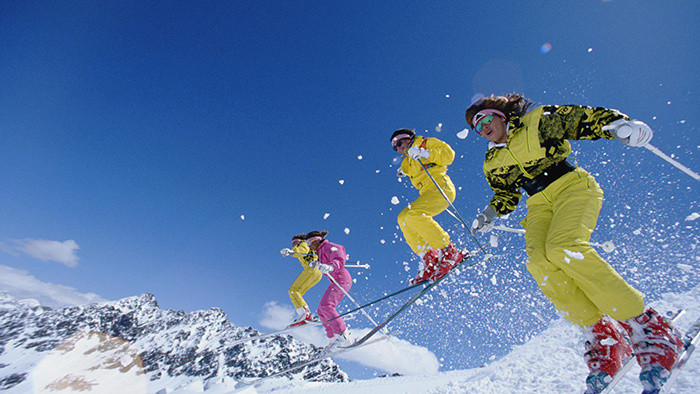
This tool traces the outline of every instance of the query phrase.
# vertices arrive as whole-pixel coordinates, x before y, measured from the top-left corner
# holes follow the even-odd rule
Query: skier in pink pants
[[[349,334],[345,323],[342,318],[338,318],[339,314],[335,309],[352,285],[352,279],[345,266],[347,258],[344,246],[332,243],[325,239],[328,231],[313,231],[306,235],[306,242],[312,250],[317,252],[318,258],[316,265],[323,274],[332,277],[343,289],[339,288],[332,280],[321,300],[316,313],[322,321],[327,321],[323,324],[327,337],[331,339],[331,345],[341,345],[350,343]]]

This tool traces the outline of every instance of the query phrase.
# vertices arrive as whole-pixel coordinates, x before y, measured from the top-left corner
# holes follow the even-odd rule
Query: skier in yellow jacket
[[[448,144],[435,138],[428,138],[416,135],[413,129],[399,129],[393,133],[390,139],[394,150],[405,156],[397,173],[399,177],[408,176],[421,195],[398,214],[398,222],[407,243],[415,254],[421,256],[422,262],[417,277],[410,281],[415,284],[428,280],[436,280],[443,276],[456,264],[464,258],[464,252],[457,249],[449,236],[433,218],[446,209],[456,196],[454,184],[446,173],[448,167],[454,160],[455,152]],[[444,197],[434,183],[437,183],[449,200]],[[435,181],[431,180],[430,174]]]
[[[627,116],[615,110],[572,105],[556,105],[542,106],[529,111],[532,103],[519,93],[505,96],[491,96],[478,100],[466,110],[465,119],[475,132],[489,140],[483,168],[487,180],[495,194],[488,206],[477,216],[472,225],[472,234],[490,230],[493,220],[514,210],[521,197],[521,187],[527,194],[528,215],[521,223],[525,229],[526,248],[529,258],[527,268],[545,295],[568,320],[583,327],[587,337],[585,359],[590,370],[587,380],[587,393],[601,392],[633,351],[624,336],[628,334],[641,368],[640,379],[647,390],[659,387],[667,379],[681,346],[677,331],[653,309],[646,309],[642,295],[622,278],[588,243],[602,205],[603,191],[589,173],[566,160],[572,149],[568,140],[592,139],[616,139],[630,146],[645,146],[653,136],[652,130],[644,122],[630,120]]]
[[[289,326],[296,326],[306,324],[315,320],[311,313],[307,303],[302,296],[310,289],[320,281],[323,275],[318,268],[312,268],[308,265],[313,261],[317,259],[317,255],[312,251],[306,241],[305,234],[297,234],[292,239],[292,249],[283,249],[282,254],[286,256],[291,255],[298,258],[303,270],[293,283],[289,289],[289,295],[297,313],[297,316]]]

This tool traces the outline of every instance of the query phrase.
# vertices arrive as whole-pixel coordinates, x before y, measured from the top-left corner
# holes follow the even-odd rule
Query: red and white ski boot
[[[419,269],[419,272],[416,278],[410,280],[411,285],[418,284],[430,279],[435,273],[438,267],[439,263],[439,254],[437,250],[430,249],[423,255],[421,265]]]
[[[632,348],[627,337],[615,321],[606,316],[592,326],[583,328],[586,336],[584,359],[589,368],[589,374],[586,380],[587,388],[585,394],[601,393],[613,379],[615,375],[632,355]]]
[[[445,275],[456,265],[462,261],[467,253],[464,251],[457,249],[453,242],[449,242],[449,244],[440,251],[440,255],[438,267],[434,275],[430,278],[433,282],[441,278]]]
[[[301,308],[297,308],[298,315],[289,327],[294,327],[299,326],[310,323],[315,321],[307,305]]]
[[[670,372],[683,348],[680,332],[653,309],[649,308],[642,315],[620,322],[630,335],[637,361],[642,369],[639,378],[644,388],[644,392],[657,392],[670,376]]]

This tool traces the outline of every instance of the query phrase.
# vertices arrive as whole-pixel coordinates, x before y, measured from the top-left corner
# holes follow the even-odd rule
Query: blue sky
[[[9,289],[21,288],[20,280],[111,300],[148,292],[155,294],[162,308],[191,310],[221,307],[235,325],[258,327],[265,302],[289,303],[287,289],[300,270],[297,261],[278,255],[294,233],[328,229],[330,240],[344,245],[351,258],[372,264],[370,271],[355,271],[354,297],[363,302],[405,285],[418,266],[396,228],[396,214],[418,193],[395,178],[396,166],[388,138],[396,128],[408,127],[450,143],[458,155],[449,173],[459,189],[455,205],[469,221],[492,197],[481,171],[485,141],[473,133],[461,140],[456,134],[466,127],[463,112],[476,94],[521,92],[541,104],[580,104],[616,108],[647,123],[657,132],[652,144],[698,172],[698,87],[697,8],[691,1],[678,1],[671,8],[655,1],[572,1],[439,2],[245,2],[3,2],[0,6],[0,168],[0,264],[19,279]],[[612,264],[652,298],[668,288],[687,288],[698,281],[697,223],[691,216],[699,211],[697,183],[644,149],[635,150],[613,141],[574,143],[578,163],[596,175],[607,195],[595,241],[615,240],[622,246],[609,256]],[[492,261],[444,286],[446,293],[397,322],[397,328],[441,357],[444,369],[479,364],[539,329],[555,314],[526,274],[522,238],[504,234]],[[438,218],[463,246],[476,247],[450,216]],[[305,297],[314,308],[327,284],[324,280]],[[511,324],[513,334],[503,340],[487,326]],[[524,215],[524,204],[504,223],[514,227]],[[391,309],[373,311],[380,318]],[[539,50],[550,42],[550,52]]]

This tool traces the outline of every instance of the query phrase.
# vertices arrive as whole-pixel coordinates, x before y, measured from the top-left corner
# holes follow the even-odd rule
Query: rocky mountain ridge
[[[200,380],[265,376],[318,353],[322,349],[298,341],[289,336],[277,336],[235,345],[230,345],[237,339],[258,334],[252,327],[242,328],[232,325],[223,311],[217,308],[187,313],[183,311],[161,310],[153,294],[145,294],[116,301],[50,310],[32,302],[15,300],[6,294],[0,296],[0,391],[32,384],[53,388],[92,389],[112,379],[124,384],[144,386],[147,392],[165,391]],[[348,376],[330,359],[296,372],[293,378],[332,382],[350,381]]]

